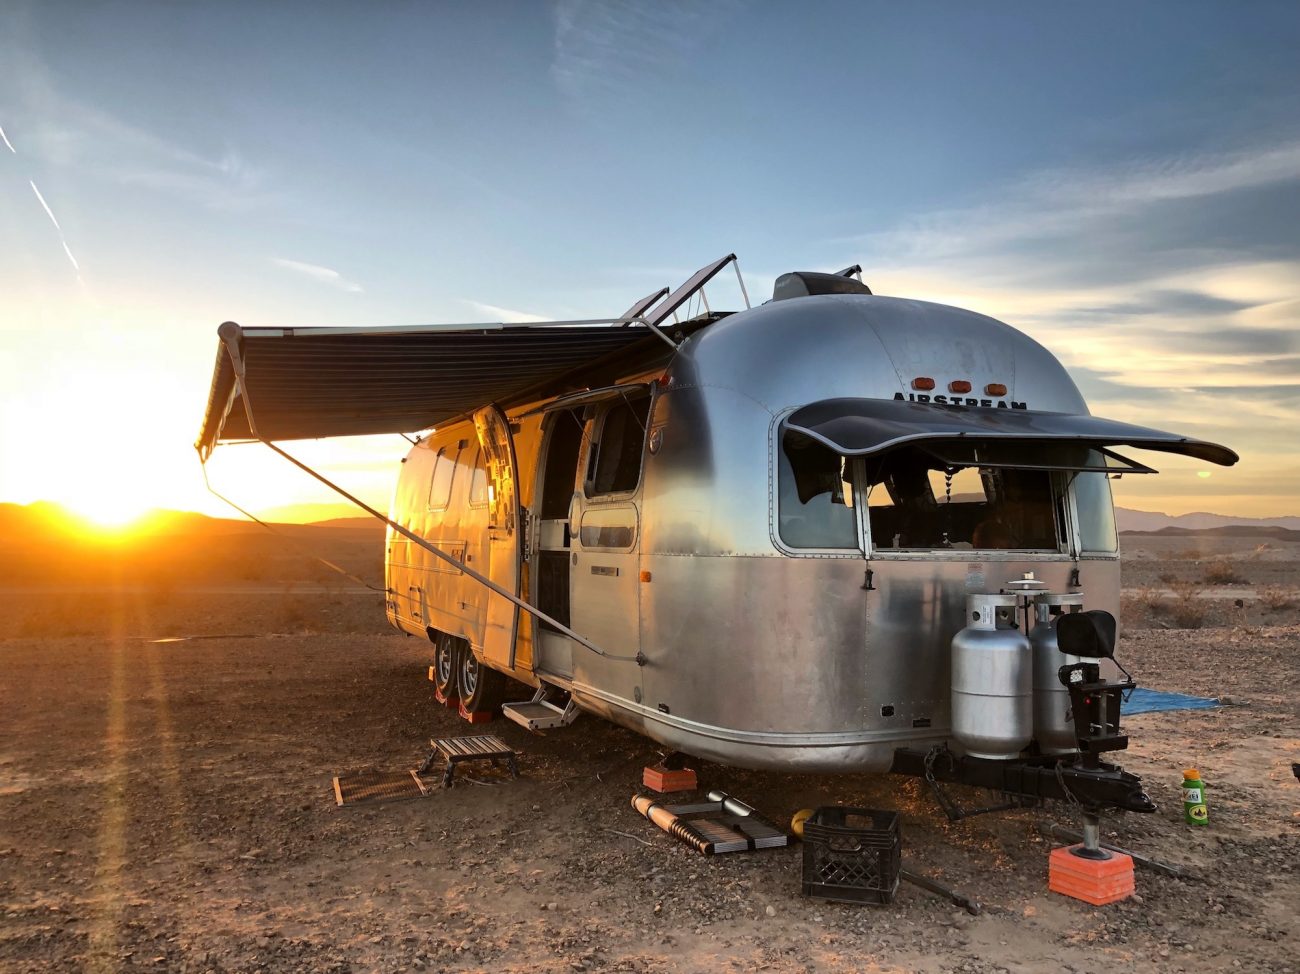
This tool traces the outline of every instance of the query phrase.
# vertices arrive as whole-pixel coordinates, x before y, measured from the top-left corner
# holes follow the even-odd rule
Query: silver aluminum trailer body
[[[687,337],[665,367],[628,371],[605,393],[519,403],[441,427],[414,447],[403,463],[390,518],[565,623],[611,654],[598,656],[389,529],[386,563],[389,620],[405,632],[463,638],[479,661],[534,687],[544,682],[569,691],[577,706],[695,756],[738,766],[825,771],[887,771],[896,748],[948,741],[950,724],[949,645],[963,621],[967,593],[997,590],[1030,571],[1053,592],[1084,591],[1088,608],[1119,609],[1118,546],[1106,473],[1057,468],[1016,479],[1005,461],[983,468],[961,500],[953,494],[953,468],[916,452],[917,445],[960,443],[967,435],[902,437],[887,448],[858,450],[789,424],[794,413],[820,403],[898,404],[895,410],[991,418],[1017,412],[1030,428],[1041,413],[1087,417],[1087,405],[1060,362],[1031,338],[990,317],[930,303],[860,294],[812,294],[729,315]],[[985,543],[954,515],[1017,501],[1016,492],[1040,491],[1033,537]],[[924,492],[922,515],[938,534],[924,538],[907,526],[908,484]],[[911,468],[888,472],[889,458],[907,454]],[[841,483],[806,496],[838,468]],[[1072,441],[1058,433],[1040,441],[1054,448]]]

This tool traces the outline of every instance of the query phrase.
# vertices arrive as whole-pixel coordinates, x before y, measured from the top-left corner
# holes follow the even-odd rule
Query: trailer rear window
[[[929,451],[905,447],[867,460],[865,467],[868,514],[873,550],[925,550],[948,549],[1057,551],[1064,547],[1063,520],[1060,516],[1062,475],[1047,470],[1006,467],[946,466]]]

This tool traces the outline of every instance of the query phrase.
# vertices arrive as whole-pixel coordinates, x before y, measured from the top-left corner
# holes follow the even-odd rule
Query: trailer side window
[[[428,510],[433,511],[446,510],[449,505],[452,485],[459,451],[454,454],[445,446],[439,450],[435,458],[428,498]]]
[[[1106,474],[1098,472],[1083,472],[1076,475],[1073,481],[1075,495],[1081,550],[1085,552],[1114,553],[1118,550],[1115,516],[1111,492]]]
[[[602,421],[598,438],[593,448],[594,454],[588,486],[588,495],[624,492],[636,489],[639,482],[650,401],[649,395],[630,399],[623,399],[607,408]]]
[[[786,436],[778,452],[778,529],[781,541],[794,548],[849,549],[858,547],[852,487],[846,483],[843,458],[833,451],[804,437]]]

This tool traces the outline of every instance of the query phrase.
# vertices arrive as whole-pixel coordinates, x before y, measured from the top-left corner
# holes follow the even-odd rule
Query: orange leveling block
[[[673,753],[655,765],[645,767],[643,771],[643,785],[647,788],[659,793],[677,792],[695,790],[698,786],[697,776],[695,770],[684,766],[684,755]]]
[[[457,707],[460,717],[471,724],[477,724],[489,722],[493,720],[495,715],[491,710],[470,711],[466,710],[463,700],[456,700],[455,705]]]
[[[1084,843],[1052,850],[1049,861],[1049,889],[1094,905],[1103,905],[1128,898],[1135,893],[1134,866],[1133,859],[1125,853],[1105,850],[1100,847],[1099,820],[1095,815],[1085,815]]]
[[[459,700],[457,696],[453,695],[449,696],[445,695],[438,688],[436,684],[436,667],[430,666],[428,670],[428,679],[435,684],[435,698],[438,703],[449,709],[455,710],[459,709]]]

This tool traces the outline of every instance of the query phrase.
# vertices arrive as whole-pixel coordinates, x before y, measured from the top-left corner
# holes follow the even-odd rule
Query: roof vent
[[[851,277],[838,274],[815,272],[791,272],[782,275],[776,279],[773,292],[773,301],[814,295],[833,294],[852,294],[871,295],[872,291],[863,283]]]

